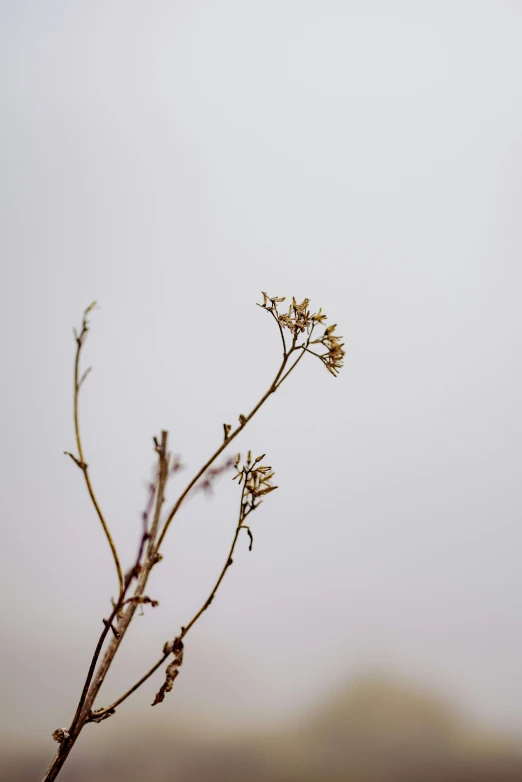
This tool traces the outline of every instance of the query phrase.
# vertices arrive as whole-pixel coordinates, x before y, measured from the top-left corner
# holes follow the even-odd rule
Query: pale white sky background
[[[4,2],[1,7],[1,233],[3,281],[1,422],[2,604],[2,718],[9,736],[29,727],[38,738],[69,721],[115,580],[110,556],[78,470],[61,452],[72,447],[72,328],[91,299],[99,300],[84,362],[95,367],[84,388],[82,416],[86,454],[97,490],[126,564],[134,553],[152,456],[150,436],[168,427],[172,446],[194,470],[221,439],[222,424],[249,410],[267,386],[279,360],[279,336],[274,324],[255,305],[261,291],[310,299],[324,308],[346,339],[346,367],[336,380],[312,358],[260,413],[238,444],[269,455],[281,487],[254,517],[255,547],[250,555],[245,542],[215,603],[187,641],[185,667],[162,714],[203,706],[208,717],[243,721],[284,717],[350,676],[375,669],[415,678],[452,697],[481,721],[522,731],[521,398],[522,5],[518,2],[469,0],[402,2],[292,0]],[[144,672],[204,598],[224,559],[236,513],[237,489],[227,478],[212,501],[195,497],[179,516],[148,590],[162,605],[138,620],[102,702],[109,702]],[[145,710],[160,676],[118,713],[118,726]]]

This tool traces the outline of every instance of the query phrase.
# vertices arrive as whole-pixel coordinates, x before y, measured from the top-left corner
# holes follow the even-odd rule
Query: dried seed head
[[[310,299],[306,298],[299,304],[294,297],[286,313],[279,313],[277,304],[285,298],[270,297],[263,291],[263,307],[269,311],[278,322],[281,329],[286,329],[292,333],[294,349],[308,350],[309,345],[322,345],[326,350],[322,354],[315,351],[308,351],[319,358],[331,374],[336,377],[342,367],[345,354],[342,337],[334,336],[336,324],[326,326],[323,336],[319,339],[311,340],[312,332],[316,326],[325,324],[327,317],[321,307],[315,314],[309,310]],[[301,345],[296,345],[296,341],[300,333],[304,335],[306,341]]]
[[[277,308],[277,303],[285,301],[285,297],[270,297],[266,292],[262,291],[263,299],[263,304],[258,306],[261,306],[267,308],[268,302],[270,302],[270,307],[267,309]]]
[[[258,507],[261,501],[259,498],[278,488],[271,483],[274,473],[270,466],[260,464],[260,461],[264,458],[264,454],[258,457],[252,462],[251,452],[249,452],[246,460],[240,468],[240,460],[236,462],[236,475],[233,477],[238,479],[239,484],[243,484],[242,493],[242,522],[247,515]]]

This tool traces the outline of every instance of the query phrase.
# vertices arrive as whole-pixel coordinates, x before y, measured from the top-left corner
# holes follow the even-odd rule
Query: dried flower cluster
[[[236,470],[236,474],[232,480],[238,479],[238,485],[243,484],[242,503],[242,512],[243,520],[251,512],[257,508],[263,502],[260,498],[278,488],[271,483],[272,479],[275,474],[270,466],[260,464],[265,455],[265,453],[252,460],[251,452],[249,451],[245,462],[241,468],[239,466],[241,462],[241,456],[238,452],[234,466]]]
[[[241,530],[245,530],[249,538],[249,551],[253,548],[253,535],[250,527],[244,523],[249,514],[257,508],[263,500],[259,499],[277,488],[271,483],[274,473],[271,467],[261,464],[264,454],[253,460],[249,450],[245,463],[240,469],[241,455],[237,455],[234,465],[237,473],[232,480],[239,479],[238,483],[242,486],[239,515],[234,535],[229,552],[216,583],[204,603],[187,625],[181,628],[181,633],[171,642],[166,643],[163,650],[163,657],[160,663],[174,655],[165,672],[165,679],[153,702],[153,706],[163,702],[166,694],[172,691],[176,679],[183,662],[184,647],[183,640],[190,630],[212,603],[219,588],[228,570],[234,562],[233,557],[235,549]],[[104,715],[97,714],[97,719]]]
[[[328,318],[321,308],[314,314],[309,308],[310,299],[306,298],[299,305],[293,297],[287,313],[279,313],[278,304],[286,300],[286,297],[270,297],[266,292],[262,292],[263,298],[263,303],[258,305],[271,313],[279,325],[281,329],[287,329],[293,336],[292,349],[302,349],[319,358],[332,375],[337,376],[342,367],[345,353],[342,337],[332,335],[336,328],[336,324],[326,326],[322,337],[311,340],[313,329],[318,325],[323,325]],[[326,352],[318,353],[310,349],[309,345],[318,345],[326,348]],[[308,338],[302,345],[297,345],[297,340],[300,334],[306,334]],[[282,331],[283,339],[286,353],[286,345]]]
[[[332,375],[337,376],[340,370],[343,366],[343,362],[345,353],[344,348],[343,338],[339,336],[333,336],[336,325],[327,326],[324,333],[320,339],[312,340],[310,344],[318,344],[326,347],[326,353],[320,354],[315,353],[313,354],[319,356],[328,370]]]

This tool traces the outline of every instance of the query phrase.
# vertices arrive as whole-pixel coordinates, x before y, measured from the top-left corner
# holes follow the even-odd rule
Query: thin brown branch
[[[303,345],[302,350],[307,352],[317,357],[322,360],[324,360],[326,356],[326,354],[320,354],[312,350],[305,346],[304,347]]]
[[[176,502],[168,515],[157,543],[156,550],[158,553],[168,529],[174,517],[185,499],[191,490],[217,458],[244,428],[271,395],[275,392],[282,382],[279,381],[291,355],[295,349],[295,340],[290,350],[285,354],[278,371],[269,388],[247,416],[241,416],[239,425],[230,433],[228,437],[216,450],[194,477],[193,477]]]
[[[242,486],[239,516],[233,539],[224,565],[215,584],[208,597],[201,607],[192,618],[187,625],[183,627],[180,637],[181,641],[188,633],[201,616],[211,604],[223,580],[228,569],[233,563],[233,556],[235,548],[242,526],[245,517],[244,512],[243,505],[246,482]]]
[[[191,629],[211,604],[229,568],[233,563],[233,557],[235,549],[241,530],[245,529],[249,532],[250,541],[252,541],[251,531],[243,523],[250,511],[244,507],[244,497],[246,484],[246,480],[244,481],[241,494],[239,516],[232,542],[223,567],[213,588],[205,601],[186,626],[183,627],[177,639],[180,643],[184,639]],[[169,646],[162,656],[144,676],[108,707],[95,711],[91,717],[92,722],[113,714],[117,707],[138,689],[153,675],[172,654],[172,650]]]
[[[114,628],[113,623],[123,604],[123,599],[130,583],[130,579],[119,600],[113,608],[112,612],[108,619],[103,619],[104,628],[100,636],[98,641],[90,663],[87,675],[77,708],[70,727],[68,733],[72,735],[78,723],[88,692],[102,648],[109,632],[112,629],[115,638],[118,640],[118,631]]]
[[[272,393],[276,391],[295,368],[306,351],[317,355],[335,376],[342,366],[344,354],[342,338],[333,335],[335,325],[327,327],[321,341],[329,351],[324,358],[309,348],[314,325],[327,319],[321,310],[313,315],[308,308],[309,298],[299,304],[293,297],[288,313],[278,314],[276,305],[285,298],[270,297],[263,293],[263,306],[276,319],[283,345],[283,359],[276,375],[268,389],[248,415],[239,415],[239,424],[233,431],[230,425],[224,424],[224,440],[188,484],[172,508],[161,531],[159,527],[166,483],[170,474],[179,468],[178,462],[169,472],[169,455],[167,451],[167,433],[162,431],[161,442],[155,439],[158,462],[156,477],[149,486],[148,504],[142,516],[143,528],[136,561],[124,578],[114,542],[93,490],[84,456],[79,425],[79,391],[90,370],[80,376],[80,354],[89,329],[87,318],[94,304],[85,310],[80,334],[74,332],[77,345],[74,374],[74,423],[78,454],[67,453],[83,473],[90,497],[111,548],[119,580],[119,596],[108,619],[103,620],[104,627],[95,649],[77,709],[69,730],[57,729],[53,734],[60,747],[44,778],[44,782],[54,782],[85,724],[89,722],[100,722],[115,713],[116,708],[143,684],[170,657],[165,680],[153,703],[159,703],[172,688],[183,660],[183,639],[212,603],[231,564],[241,529],[247,530],[252,549],[253,538],[251,528],[244,523],[250,513],[258,507],[262,498],[277,487],[270,484],[273,473],[270,467],[260,465],[262,455],[253,461],[250,452],[241,471],[237,466],[239,483],[243,483],[238,521],[225,563],[207,599],[177,637],[165,645],[162,657],[140,680],[109,707],[93,710],[94,704],[138,606],[149,603],[153,606],[158,604],[144,593],[152,568],[161,558],[159,550],[171,522],[186,497],[197,484],[205,489],[224,468],[210,468],[219,455],[244,428]],[[287,346],[283,329],[288,329],[292,336],[291,345]],[[138,581],[132,596],[126,597],[134,579]],[[100,661],[101,653],[110,632],[113,634]],[[304,336],[305,343],[297,345],[300,334]],[[299,355],[292,364],[289,359],[298,351]],[[149,516],[154,506],[153,518],[149,529]],[[207,479],[198,484],[203,475]]]
[[[147,529],[145,517],[145,524],[135,564],[126,575],[123,589],[108,620],[104,620],[104,629],[101,634],[94,652],[80,699],[69,733],[73,733],[81,714],[101,651],[109,630],[112,629],[115,639],[120,640],[120,631],[114,628],[113,623],[126,603],[133,602],[138,603],[144,599],[140,596],[125,599],[127,593],[133,579],[139,576],[145,544],[150,538],[151,533]],[[158,479],[155,511],[153,525],[159,518],[163,501],[163,494],[168,468],[168,461],[166,453],[167,441],[167,433],[162,431],[162,443],[161,448],[156,448],[158,455]]]
[[[116,708],[142,686],[166,661],[171,654],[170,648],[169,651],[162,656],[148,672],[119,698],[109,707],[93,711],[89,721],[97,721],[101,717],[109,716],[114,712]]]
[[[314,329],[314,325],[312,325],[305,345],[300,346],[296,346],[296,338],[294,338],[294,342],[292,350],[301,350],[301,352],[297,359],[280,379],[277,384],[277,388],[279,387],[295,368],[302,358],[304,354],[304,352],[308,350],[308,346],[310,343],[311,337]]]
[[[86,371],[80,379],[80,361],[81,351],[89,329],[87,317],[97,303],[93,302],[84,312],[81,331],[79,335],[75,334],[77,345],[74,370],[74,423],[76,440],[78,452],[78,458],[69,452],[68,454],[82,470],[90,497],[103,529],[112,553],[118,577],[120,595],[122,594],[124,587],[122,570],[115,544],[93,489],[83,451],[79,420],[79,394],[81,385],[90,370]]]
[[[127,573],[122,591],[109,618],[104,621],[104,629],[101,634],[91,661],[87,677],[77,709],[69,730],[42,782],[54,782],[85,724],[91,720],[92,707],[112,663],[139,604],[143,602],[142,598],[150,572],[158,560],[154,548],[149,546],[145,561],[141,563],[146,541],[150,539],[154,523],[159,520],[164,499],[165,486],[168,476],[167,433],[162,431],[161,446],[156,448],[159,460],[158,469],[158,481],[153,522],[150,533],[145,529],[140,542],[136,563]],[[105,640],[116,619],[116,631],[97,670],[95,671]],[[125,596],[134,578],[139,580],[132,600],[127,602],[127,609],[122,612]]]
[[[161,442],[157,445],[155,449],[159,456],[157,496],[155,510],[150,530],[147,553],[147,558],[152,561],[154,554],[155,540],[157,535],[164,498],[164,493],[168,477],[169,467],[169,455],[167,451],[167,445],[168,435],[167,431],[162,431],[161,436]]]
[[[273,316],[278,326],[283,346],[283,357],[287,357],[287,347],[282,326],[280,321],[274,309],[270,308],[268,310]]]

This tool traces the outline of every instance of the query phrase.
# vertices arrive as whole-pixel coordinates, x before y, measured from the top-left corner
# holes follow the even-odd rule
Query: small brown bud
[[[70,736],[69,732],[65,729],[56,729],[52,734],[52,738],[57,742],[61,744],[69,738]]]

